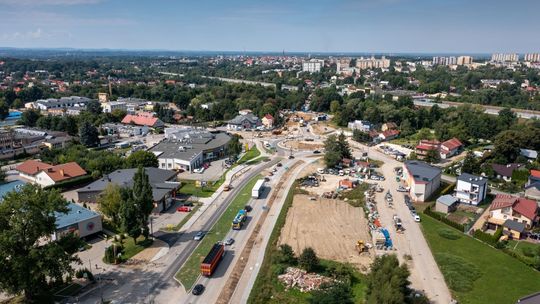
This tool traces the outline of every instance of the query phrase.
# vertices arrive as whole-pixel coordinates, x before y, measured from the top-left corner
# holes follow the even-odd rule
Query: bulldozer
[[[365,241],[359,240],[358,240],[356,244],[356,248],[357,250],[360,254],[368,251],[368,249],[364,242]]]

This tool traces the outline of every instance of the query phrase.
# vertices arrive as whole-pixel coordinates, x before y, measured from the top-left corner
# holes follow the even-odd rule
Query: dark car
[[[252,207],[250,205],[246,205],[244,208],[245,211],[248,212],[252,211]]]
[[[200,284],[196,284],[192,290],[192,294],[195,295],[200,295],[204,292],[205,288],[204,285]]]
[[[314,150],[313,153],[315,154],[319,154],[322,153],[318,150]]]
[[[288,159],[289,158],[290,159],[294,159],[295,157],[293,155],[289,155]]]
[[[282,167],[282,163],[280,162],[275,165],[278,167]]]

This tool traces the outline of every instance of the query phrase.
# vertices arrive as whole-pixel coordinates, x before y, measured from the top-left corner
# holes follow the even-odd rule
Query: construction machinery
[[[246,219],[247,215],[246,213],[247,213],[245,209],[240,209],[232,222],[232,229],[235,230],[240,230],[242,227]]]
[[[363,240],[358,240],[356,244],[356,249],[359,253],[363,253],[368,251],[368,247],[366,245]]]

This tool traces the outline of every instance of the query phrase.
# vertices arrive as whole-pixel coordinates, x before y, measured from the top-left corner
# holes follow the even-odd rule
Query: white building
[[[462,173],[457,179],[456,189],[455,195],[458,200],[462,203],[473,205],[477,205],[481,203],[485,198],[487,194],[487,179],[483,177],[479,176],[472,175],[467,173]]]
[[[76,108],[74,107],[85,109],[86,105],[91,99],[84,97],[73,96],[69,97],[62,97],[59,99],[50,98],[48,99],[40,99],[35,102],[35,106],[39,109],[45,111],[52,109],[57,109]]]
[[[359,130],[366,133],[370,131],[373,127],[371,123],[367,121],[357,120],[348,123],[348,128],[352,130]]]
[[[311,60],[302,63],[302,71],[305,72],[313,73],[320,72],[322,68],[324,65],[324,60],[318,59],[309,59]]]
[[[410,160],[404,162],[403,169],[403,180],[409,188],[409,193],[413,201],[418,202],[423,202],[429,199],[440,186],[441,180],[441,169],[430,165],[421,161],[414,161]]]
[[[107,102],[102,104],[102,108],[104,113],[111,113],[115,110],[127,111],[127,103],[125,102],[121,102],[115,101],[117,102]]]
[[[494,53],[493,55],[492,53],[491,61],[494,62],[515,62],[519,61],[519,55],[515,53]]]
[[[540,62],[540,53],[529,53],[524,55],[524,61],[529,62]]]

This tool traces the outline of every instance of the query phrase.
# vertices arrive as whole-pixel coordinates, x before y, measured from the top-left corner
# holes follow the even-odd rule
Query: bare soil
[[[295,195],[292,207],[288,211],[286,223],[281,232],[279,244],[289,244],[298,255],[305,247],[312,247],[320,258],[350,263],[363,272],[367,272],[374,257],[374,252],[360,254],[356,251],[355,246],[358,240],[370,241],[371,237],[368,231],[368,225],[361,208],[356,208],[343,201],[318,198],[314,201],[310,200],[308,195]]]

